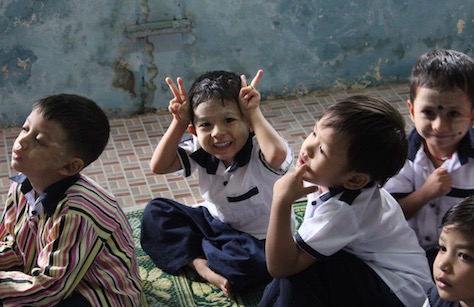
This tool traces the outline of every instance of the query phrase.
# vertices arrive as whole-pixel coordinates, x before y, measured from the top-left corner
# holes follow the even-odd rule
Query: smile
[[[226,142],[216,143],[215,142],[214,147],[221,148],[228,147],[232,145],[232,142],[230,141]]]

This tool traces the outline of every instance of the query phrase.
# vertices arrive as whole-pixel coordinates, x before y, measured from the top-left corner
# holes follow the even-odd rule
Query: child
[[[186,177],[198,170],[200,192],[204,202],[191,207],[181,204],[169,199],[158,198],[151,201],[146,207],[142,221],[141,244],[157,266],[171,274],[176,274],[179,269],[188,265],[195,269],[200,276],[222,290],[226,296],[231,296],[231,286],[243,288],[270,281],[271,277],[266,270],[264,247],[269,217],[273,185],[291,166],[293,155],[291,149],[264,117],[259,107],[260,93],[255,89],[263,73],[260,69],[249,86],[244,75],[240,77],[234,73],[222,71],[212,71],[201,76],[193,83],[188,96],[181,78],[177,78],[179,90],[170,79],[166,80],[175,97],[170,102],[169,110],[173,115],[172,122],[156,148],[150,163],[152,171],[158,174],[177,172]],[[193,137],[180,141],[187,128]]]
[[[109,135],[109,123],[105,114],[92,100],[76,95],[59,94],[47,97],[35,103],[13,145],[11,165],[19,174],[12,180],[0,226],[0,305],[9,306],[53,305],[58,306],[139,306],[141,298],[141,284],[130,226],[124,214],[112,196],[106,192],[90,179],[80,173],[82,169],[98,158],[107,144]]]
[[[408,225],[397,202],[381,185],[401,168],[406,157],[407,144],[403,118],[391,105],[382,100],[365,96],[352,96],[328,108],[302,145],[295,171],[286,175],[275,183],[269,227],[266,243],[267,270],[276,278],[266,287],[260,306],[422,306],[426,291],[432,283],[426,259],[413,231]],[[292,202],[307,194],[308,202],[303,222],[294,236],[289,224]]]
[[[426,250],[430,265],[437,253],[437,245],[442,217],[449,208],[467,196],[474,195],[474,130],[472,126],[474,119],[474,61],[465,54],[452,50],[433,50],[422,55],[413,68],[411,76],[409,108],[412,120],[415,126],[408,137],[409,147],[407,160],[400,172],[387,182],[385,187],[398,201],[410,225],[416,232],[420,245]]]
[[[442,229],[439,241],[439,251],[434,261],[433,270],[433,274],[436,283],[436,287],[432,287],[428,292],[428,297],[424,306],[440,307],[443,306],[461,306],[463,307],[474,306],[474,196],[470,196],[447,211],[442,220]]]

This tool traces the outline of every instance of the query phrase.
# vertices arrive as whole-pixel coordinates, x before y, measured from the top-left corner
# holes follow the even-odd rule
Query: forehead
[[[415,107],[432,107],[439,109],[461,109],[472,110],[472,104],[469,100],[468,96],[464,92],[458,88],[451,91],[441,91],[434,89],[422,87],[418,87],[416,97],[414,103]]]
[[[64,130],[60,124],[56,121],[48,121],[43,115],[40,110],[34,109],[27,118],[26,123],[30,125],[30,129],[34,130],[39,134],[41,134],[48,138],[50,141],[55,142],[62,143],[65,138],[65,134]]]
[[[206,101],[199,104],[194,110],[195,117],[198,119],[210,118],[218,116],[219,117],[231,115],[241,115],[240,109],[237,102],[227,100],[223,102],[219,99],[211,99]]]

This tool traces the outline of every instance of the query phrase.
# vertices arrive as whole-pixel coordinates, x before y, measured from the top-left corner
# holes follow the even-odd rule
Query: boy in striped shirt
[[[13,178],[0,224],[0,303],[4,306],[46,305],[65,306],[139,306],[141,298],[141,284],[130,225],[114,198],[80,171],[99,157],[108,142],[110,127],[105,113],[92,101],[81,96],[61,94],[47,97],[36,102],[13,146],[10,166],[20,173]]]

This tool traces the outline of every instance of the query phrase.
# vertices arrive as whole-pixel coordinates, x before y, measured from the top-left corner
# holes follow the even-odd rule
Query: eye
[[[223,121],[226,123],[231,123],[235,121],[235,119],[233,118],[227,118]]]
[[[450,111],[448,114],[449,117],[455,118],[460,116],[460,113],[456,111]]]
[[[446,252],[446,247],[442,246],[443,245],[438,245],[437,248],[439,252]]]
[[[472,262],[474,259],[470,256],[464,253],[459,253],[458,257],[462,259],[464,261],[468,262]]]
[[[210,126],[210,123],[206,122],[201,122],[203,123],[199,123],[198,126],[199,127],[205,128]]]
[[[432,110],[424,109],[426,110],[422,110],[422,112],[425,116],[431,118],[429,117],[434,117],[435,115],[435,114]]]
[[[325,153],[321,146],[319,146],[319,152],[324,155],[325,155]]]

